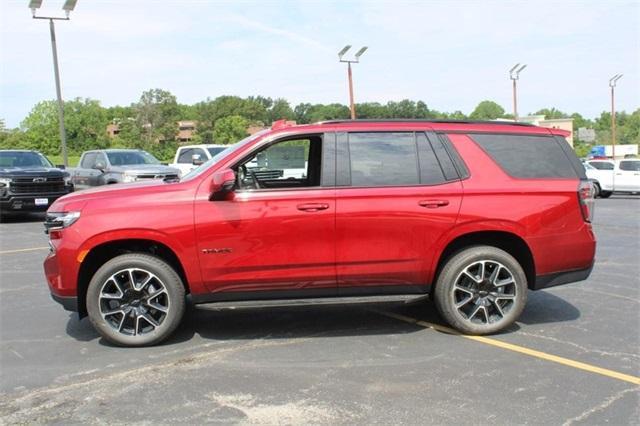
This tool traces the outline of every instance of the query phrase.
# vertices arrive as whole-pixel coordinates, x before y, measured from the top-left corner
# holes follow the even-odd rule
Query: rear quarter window
[[[529,135],[485,134],[473,134],[468,136],[473,140],[504,170],[512,177],[521,178],[577,178],[584,173],[584,167],[580,166],[582,174],[573,163],[578,162],[577,158],[573,159],[568,156],[576,154],[566,151],[554,137]]]

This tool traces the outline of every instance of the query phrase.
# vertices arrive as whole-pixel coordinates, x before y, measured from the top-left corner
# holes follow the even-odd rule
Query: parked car
[[[67,172],[56,167],[40,152],[29,150],[0,150],[0,214],[5,214],[10,212],[45,211],[56,199],[73,191],[74,187]]]
[[[173,162],[169,165],[174,168],[179,169],[182,175],[185,175],[205,162],[209,160],[214,156],[225,150],[230,145],[202,144],[197,145],[190,145],[180,146],[177,150]]]
[[[178,325],[185,310],[185,294],[196,304],[226,301],[330,297],[343,301],[353,296],[431,296],[444,320],[465,334],[495,333],[515,322],[525,306],[528,291],[587,279],[593,266],[596,241],[592,229],[593,189],[581,164],[559,130],[516,123],[340,120],[293,127],[278,121],[269,129],[248,137],[180,180],[93,189],[64,197],[50,207],[45,224],[52,248],[43,265],[52,297],[69,310],[85,315],[104,338],[119,345],[135,346],[155,344],[168,337]],[[300,177],[260,177],[246,166],[261,156],[269,158],[270,150],[292,145],[304,147],[306,172]]]
[[[587,176],[594,184],[596,196],[604,198],[608,198],[614,193],[640,193],[640,159],[628,159],[621,160],[589,160],[584,163]]]
[[[178,179],[181,173],[178,169],[161,164],[154,156],[143,150],[127,149],[107,149],[88,151],[84,152],[81,157],[77,168],[69,169],[74,183],[77,189],[84,189],[89,187],[129,182],[169,179]]]

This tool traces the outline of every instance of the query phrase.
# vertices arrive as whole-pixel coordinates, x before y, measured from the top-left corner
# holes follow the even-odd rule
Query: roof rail
[[[460,124],[480,124],[505,125],[531,127],[537,127],[534,125],[529,123],[506,121],[478,120],[466,120],[444,119],[358,119],[354,120],[346,119],[336,119],[334,120],[330,120],[318,122],[313,124],[329,124],[352,123],[362,123],[385,122],[395,122],[428,123]]]

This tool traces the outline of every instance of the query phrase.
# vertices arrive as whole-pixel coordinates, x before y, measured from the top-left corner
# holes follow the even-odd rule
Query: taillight
[[[591,181],[585,180],[581,180],[578,189],[578,197],[584,221],[592,222],[594,212],[595,202],[595,192],[594,187]]]

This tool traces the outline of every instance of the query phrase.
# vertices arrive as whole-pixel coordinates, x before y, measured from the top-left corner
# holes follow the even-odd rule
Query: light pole
[[[342,59],[347,51],[351,48],[351,45],[346,45],[338,54],[340,62],[344,62],[348,64],[348,77],[349,89],[350,107],[351,119],[355,121],[356,115],[353,91],[352,73],[351,66],[352,63],[359,63],[359,59],[362,54],[369,48],[365,46],[361,48],[355,55],[355,59],[349,60]]]
[[[42,0],[30,0],[29,7],[31,9],[33,19],[45,19],[49,20],[54,70],[58,108],[59,127],[62,153],[64,166],[68,167],[68,159],[66,143],[66,134],[64,124],[64,108],[61,91],[59,71],[56,42],[54,20],[69,20],[70,12],[74,10],[77,0],[66,0],[62,8],[65,12],[65,17],[52,17],[36,16],[36,10],[40,8],[42,4]]]
[[[513,84],[513,108],[514,120],[518,122],[517,101],[517,81],[519,77],[520,72],[526,68],[526,64],[522,65],[522,66],[518,63],[509,71],[510,75],[510,79],[512,80]]]
[[[609,85],[611,89],[611,123],[612,145],[612,159],[615,160],[615,153],[616,133],[615,110],[614,97],[614,93],[617,81],[624,75],[622,74],[617,74],[609,80]]]

